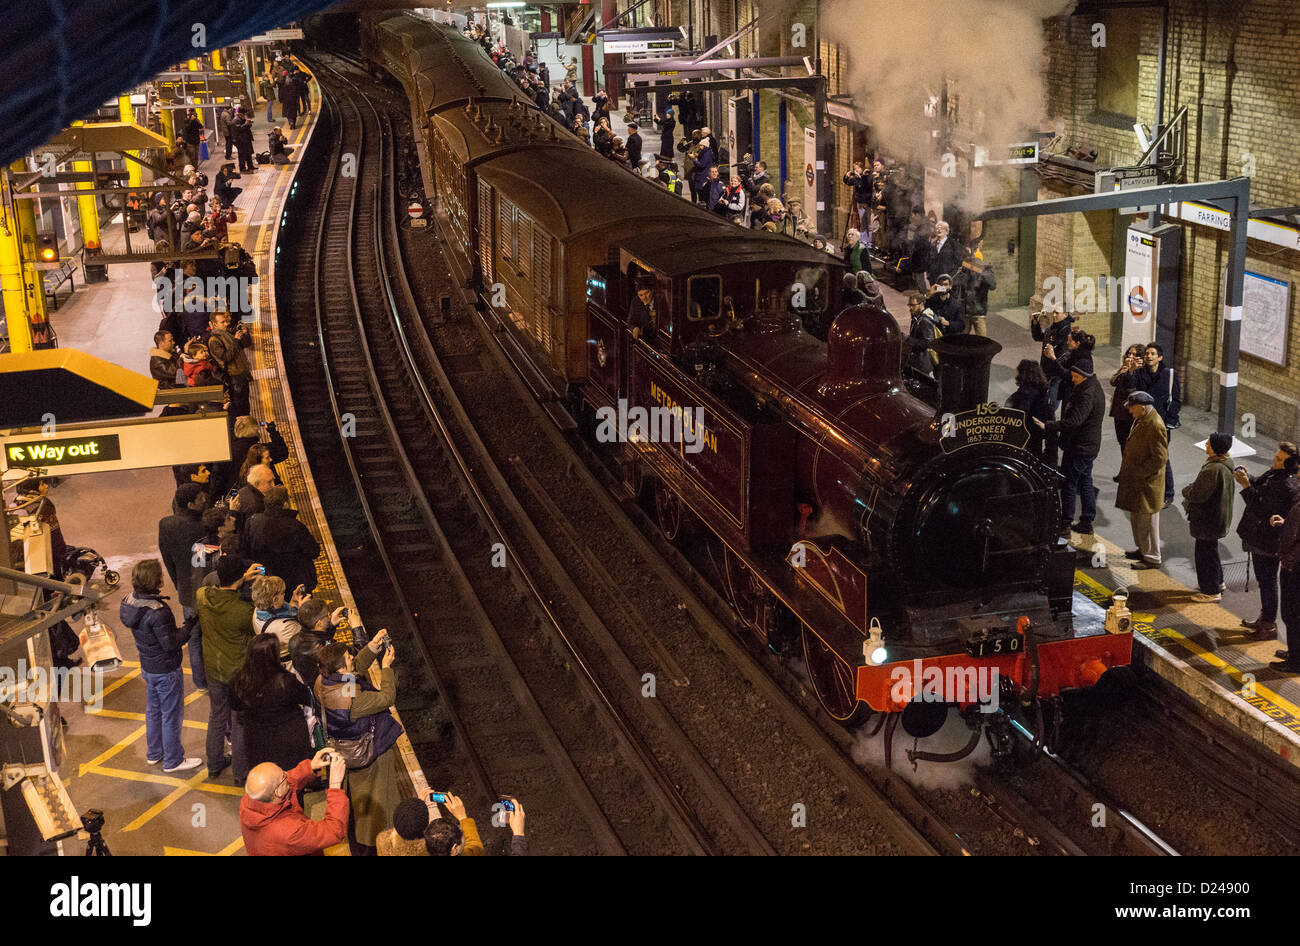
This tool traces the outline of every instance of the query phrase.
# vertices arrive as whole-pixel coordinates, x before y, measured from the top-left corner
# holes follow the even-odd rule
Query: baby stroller
[[[120,579],[119,573],[107,567],[105,559],[91,547],[68,547],[63,559],[63,572],[65,579],[73,573],[80,573],[88,585],[99,567],[105,568],[103,579],[107,586],[116,588]]]

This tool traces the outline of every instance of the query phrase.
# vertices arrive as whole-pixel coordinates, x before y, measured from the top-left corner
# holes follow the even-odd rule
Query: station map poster
[[[1286,365],[1288,336],[1289,283],[1246,271],[1244,281],[1240,348],[1242,352],[1279,365]]]

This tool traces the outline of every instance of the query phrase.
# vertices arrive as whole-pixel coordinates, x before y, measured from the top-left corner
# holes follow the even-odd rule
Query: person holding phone
[[[1129,345],[1125,353],[1121,366],[1112,376],[1110,383],[1114,390],[1110,412],[1114,425],[1115,434],[1122,454],[1134,422],[1126,403],[1129,396],[1136,388],[1136,374],[1142,367],[1144,347],[1140,344]],[[1118,483],[1118,475],[1114,479]]]
[[[357,752],[358,758],[350,758],[346,784],[352,807],[353,832],[348,840],[354,856],[375,855],[378,835],[392,824],[393,814],[402,798],[396,742],[404,730],[389,710],[396,701],[397,679],[394,667],[395,653],[385,628],[354,656],[346,645],[336,642],[328,643],[316,653],[321,674],[313,689],[322,709],[325,737],[334,744],[346,744]],[[381,668],[381,685],[373,686],[366,673],[377,658]]]
[[[428,856],[483,856],[485,852],[475,821],[467,815],[463,801],[457,796],[448,792],[431,792],[429,796],[434,814],[425,831],[424,839]],[[503,795],[495,807],[498,814],[494,814],[494,824],[499,820],[511,829],[511,856],[524,856],[528,854],[524,808],[516,798]],[[444,820],[436,810],[436,804],[443,804],[451,817]]]

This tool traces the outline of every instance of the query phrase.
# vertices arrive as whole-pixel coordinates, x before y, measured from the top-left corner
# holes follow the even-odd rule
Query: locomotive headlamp
[[[863,649],[864,657],[868,664],[875,665],[881,665],[888,661],[888,653],[883,641],[883,631],[879,622],[878,618],[872,618],[869,629],[869,638],[864,642]]]

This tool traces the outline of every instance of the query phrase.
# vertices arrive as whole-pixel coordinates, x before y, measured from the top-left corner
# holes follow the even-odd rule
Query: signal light
[[[57,263],[61,259],[56,234],[48,233],[37,233],[37,260],[43,263]]]

